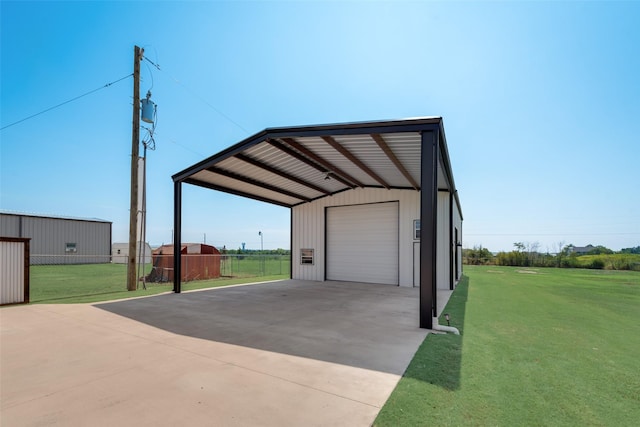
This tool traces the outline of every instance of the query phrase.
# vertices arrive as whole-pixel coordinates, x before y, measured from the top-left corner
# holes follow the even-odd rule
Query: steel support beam
[[[260,161],[243,154],[238,154],[234,157],[259,168],[304,186],[326,195],[330,195],[330,191],[320,187],[310,182],[304,180],[292,175],[279,170]]]
[[[181,293],[181,225],[182,191],[182,181],[174,181],[174,222],[173,245],[173,254],[174,276],[173,281],[174,287],[173,289],[175,293]]]
[[[323,136],[322,139],[326,142],[333,148],[341,154],[368,175],[380,184],[386,189],[390,189],[390,185],[347,149],[337,142],[333,137],[329,136]]]
[[[312,201],[311,199],[300,194],[292,192],[264,182],[229,171],[213,166],[206,169],[207,171],[255,186],[277,193],[306,202]]]
[[[438,151],[439,145],[439,131],[437,129],[430,131],[422,131],[421,136],[421,175],[420,212],[421,228],[420,251],[420,328],[431,329],[433,325],[433,318],[437,316],[436,298],[437,292],[436,258],[437,250],[437,199],[438,195],[437,182],[437,170],[439,155]]]
[[[298,142],[293,138],[282,138],[281,141],[310,159],[315,162],[326,168],[328,172],[332,172],[335,176],[340,177],[348,181],[361,188],[363,188],[364,184],[343,170],[334,165]]]
[[[396,167],[402,174],[412,186],[416,190],[420,190],[419,186],[405,167],[388,145],[384,139],[380,134],[371,134],[371,136],[378,145],[383,151],[388,158],[393,162]]]
[[[302,162],[324,174],[328,172],[327,168],[321,166],[315,162],[281,142],[276,140],[271,139],[266,141],[267,143],[292,157]],[[334,175],[334,178],[338,181],[350,188],[354,188],[357,186],[337,175]]]

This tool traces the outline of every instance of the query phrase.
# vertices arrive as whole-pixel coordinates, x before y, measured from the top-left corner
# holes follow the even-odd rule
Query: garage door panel
[[[332,207],[327,209],[327,280],[336,280],[389,284],[398,285],[398,202],[363,205]]]

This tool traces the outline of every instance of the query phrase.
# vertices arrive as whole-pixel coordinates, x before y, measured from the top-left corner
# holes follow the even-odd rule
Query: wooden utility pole
[[[138,180],[139,158],[139,148],[140,140],[139,136],[140,124],[140,97],[139,93],[140,73],[140,63],[143,58],[144,49],[134,46],[134,63],[133,80],[134,84],[133,95],[132,140],[131,171],[130,221],[128,262],[127,279],[127,291],[133,291],[137,289],[137,250],[138,210]]]

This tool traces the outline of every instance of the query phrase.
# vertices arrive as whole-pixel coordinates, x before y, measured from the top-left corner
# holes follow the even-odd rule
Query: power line
[[[51,107],[32,115],[2,127],[0,131],[40,115],[57,108],[81,98],[108,87],[132,76],[134,74],[130,74],[112,82],[106,84],[98,88],[68,100],[57,105]]]
[[[230,122],[249,135],[249,131],[230,117],[217,108],[200,95],[194,91],[189,88],[169,73],[164,70],[157,64],[152,61],[146,57],[143,58],[150,63],[157,69],[164,72],[177,84],[183,87],[187,91],[191,94],[199,99],[205,104]]]

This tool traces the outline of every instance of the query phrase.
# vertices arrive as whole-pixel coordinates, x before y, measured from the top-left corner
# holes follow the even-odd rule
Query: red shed
[[[186,243],[181,245],[181,280],[188,281],[210,279],[220,277],[220,253],[214,246],[197,243]],[[160,282],[173,281],[174,276],[173,245],[169,244],[158,247],[153,252],[153,269],[145,281],[152,282]]]

